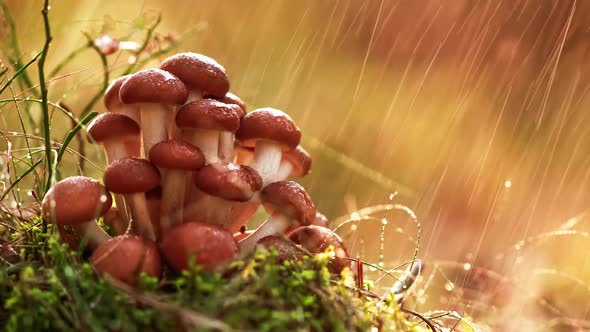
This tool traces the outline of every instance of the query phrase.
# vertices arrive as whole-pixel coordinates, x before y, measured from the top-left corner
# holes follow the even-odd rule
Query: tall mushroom
[[[44,218],[49,221],[53,222],[59,226],[72,226],[80,236],[87,241],[88,246],[92,249],[110,239],[110,237],[95,221],[95,219],[101,217],[108,211],[112,204],[112,199],[110,193],[96,180],[87,177],[79,176],[72,176],[64,179],[56,183],[45,195],[42,202],[42,213]]]
[[[290,150],[283,152],[281,161],[279,169],[274,180],[275,181],[279,181],[286,180],[290,176],[298,177],[302,177],[306,176],[309,172],[311,168],[311,158],[307,151],[299,145],[296,149]]]
[[[214,163],[218,160],[219,142],[219,134],[225,132],[233,134],[240,127],[240,119],[236,111],[240,107],[232,104],[226,104],[213,99],[203,99],[191,102],[183,106],[178,112],[176,118],[176,125],[183,130],[183,134],[184,140],[200,148],[206,158],[208,163]],[[233,150],[233,141],[231,147]]]
[[[191,255],[196,265],[200,266],[206,271],[217,271],[238,256],[238,246],[231,233],[221,227],[199,222],[187,222],[173,227],[165,234],[161,244],[162,252],[167,261],[174,270],[178,272],[188,269]]]
[[[169,140],[157,144],[152,147],[149,158],[157,167],[167,170],[162,181],[162,200],[160,224],[161,230],[164,234],[171,226],[183,222],[183,209],[186,173],[198,170],[205,165],[205,158],[201,152],[200,149],[188,143],[174,140]]]
[[[295,182],[291,181],[278,181],[270,184],[264,187],[260,195],[262,201],[266,208],[271,211],[271,217],[260,226],[249,236],[240,242],[240,255],[243,257],[251,253],[260,239],[267,236],[284,233],[292,224],[307,225],[311,223],[314,219],[316,214],[316,209],[311,199],[302,186]]]
[[[136,104],[141,112],[140,118],[145,156],[148,156],[151,147],[159,142],[167,140],[169,135],[168,130],[169,117],[173,115],[176,105],[182,104],[186,101],[188,94],[186,88],[182,82],[175,76],[166,71],[158,69],[146,69],[138,72],[130,76],[121,86],[119,96],[122,103],[127,104]]]
[[[154,242],[136,235],[125,235],[123,236],[118,236],[104,243],[94,251],[89,260],[96,270],[101,273],[110,275],[113,278],[132,286],[136,286],[139,282],[141,273],[145,273],[153,277],[159,277],[161,272],[161,260],[158,249]]]
[[[271,108],[261,108],[246,114],[241,122],[240,127],[236,133],[236,137],[243,146],[255,148],[254,160],[251,166],[257,170],[263,179],[264,185],[272,182],[279,169],[283,150],[288,150],[295,149],[299,144],[301,138],[301,134],[300,130],[290,117],[282,111]]]
[[[151,163],[147,160],[135,157],[121,159],[114,162],[106,168],[104,175],[104,182],[106,187],[112,192],[124,195],[126,202],[130,209],[133,222],[138,234],[146,237],[151,240],[155,240],[155,233],[146,203],[145,193],[159,186],[161,178],[158,169]]]

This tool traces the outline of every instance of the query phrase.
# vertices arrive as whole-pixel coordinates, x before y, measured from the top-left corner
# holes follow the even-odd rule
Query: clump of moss
[[[395,330],[410,331],[417,330],[402,315],[394,299],[380,300],[365,297],[352,287],[354,283],[350,271],[346,270],[341,276],[331,275],[327,267],[331,253],[320,254],[297,261],[277,262],[277,252],[261,250],[248,260],[236,262],[226,274],[204,272],[197,267],[178,275],[167,274],[159,283],[155,278],[143,276],[139,289],[133,290],[96,275],[91,266],[83,260],[81,254],[71,250],[55,236],[45,234],[40,226],[26,226],[28,242],[21,244],[22,262],[15,264],[0,263],[0,330],[13,331],[163,331],[240,330],[276,331],[293,330],[318,331],[367,331],[374,327],[387,331]]]

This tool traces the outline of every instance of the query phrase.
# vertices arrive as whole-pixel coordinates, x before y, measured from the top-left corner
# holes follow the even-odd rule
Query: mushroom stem
[[[255,248],[258,241],[263,238],[270,235],[274,235],[278,233],[282,233],[291,225],[291,220],[287,217],[281,214],[274,214],[268,219],[251,234],[239,242],[240,254],[240,258],[243,258],[251,253]]]
[[[186,141],[194,145],[200,149],[204,155],[209,165],[218,161],[218,154],[219,132],[214,130],[200,129],[194,130],[185,130],[185,141]]]
[[[203,92],[200,90],[193,89],[189,89],[189,94],[187,99],[185,103],[185,105],[191,102],[198,100],[203,99]]]
[[[288,161],[284,160],[282,160],[280,164],[279,170],[277,172],[275,177],[274,178],[273,182],[282,181],[287,179],[291,173],[293,169],[293,165]]]
[[[252,162],[252,167],[259,173],[263,180],[263,186],[265,186],[269,183],[272,182],[275,175],[278,171],[280,166],[282,154],[281,152],[281,148],[278,144],[268,141],[262,140],[256,143],[254,155],[254,159]]]
[[[112,238],[94,221],[90,221],[88,222],[76,225],[72,225],[72,227],[81,238],[84,243],[85,240],[89,249],[93,250],[103,243],[107,241]]]
[[[144,193],[125,194],[125,199],[131,211],[132,220],[134,223],[133,227],[139,235],[143,236],[155,242],[155,234],[147,206],[145,197]]]
[[[160,142],[168,139],[168,117],[170,112],[165,105],[152,103],[140,103],[141,115],[141,126],[142,130],[144,151],[146,157],[149,156],[149,151],[151,150],[152,146]]]
[[[185,188],[185,170],[170,169],[166,172],[162,190],[162,201],[160,225],[163,234],[171,227],[177,224],[182,223],[183,219],[183,212]]]
[[[219,154],[219,158],[225,162],[229,162],[233,161],[234,155],[233,151],[234,149],[234,133],[228,131],[224,131],[219,133],[219,148],[218,146]]]
[[[138,110],[136,106],[131,104],[120,104],[120,106],[117,106],[112,109],[113,114],[114,113],[119,113],[124,115],[132,119],[139,124],[140,122],[140,118]]]
[[[122,159],[128,157],[132,155],[126,146],[125,142],[118,140],[114,139],[104,140],[104,148],[106,153],[106,157],[107,165],[110,165],[114,161]],[[119,216],[126,222],[128,223],[129,217],[125,208],[124,199],[121,195],[115,194],[114,197],[118,211]]]

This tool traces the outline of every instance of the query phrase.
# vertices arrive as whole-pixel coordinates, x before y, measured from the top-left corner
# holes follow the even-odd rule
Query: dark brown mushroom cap
[[[219,226],[192,221],[177,225],[171,228],[164,236],[161,245],[162,252],[170,266],[175,270],[179,272],[189,268],[189,258],[193,256],[196,264],[202,266],[205,271],[213,271],[224,266],[236,257],[239,251],[237,243],[230,232]]]
[[[236,133],[236,137],[244,146],[254,147],[257,140],[267,140],[275,142],[281,145],[283,149],[287,150],[296,148],[299,144],[301,139],[301,133],[299,128],[287,114],[279,110],[272,108],[261,108],[248,113],[242,118],[239,129]]]
[[[97,180],[81,176],[74,176],[62,180],[56,183],[45,195],[42,202],[42,211],[44,219],[63,225],[73,225],[88,222],[103,215],[108,211],[112,204],[111,194]]]
[[[231,104],[239,106],[240,108],[238,111],[236,108],[236,112],[240,118],[244,117],[246,113],[246,105],[244,101],[239,97],[231,92],[227,92],[224,97],[216,97],[212,95],[207,95],[203,97],[206,98],[212,98],[227,104]]]
[[[240,119],[235,110],[240,108],[235,105],[223,103],[214,99],[201,99],[201,100],[190,102],[179,109],[176,118],[176,124],[181,128],[207,129],[211,130],[228,131],[233,132],[237,131],[240,125]]]
[[[262,179],[258,173],[251,167],[229,163],[220,162],[207,165],[196,172],[194,181],[197,187],[202,191],[210,195],[233,201],[247,201],[253,196],[255,192],[260,191],[262,187]]]
[[[205,158],[200,149],[193,145],[182,141],[174,140],[169,140],[158,143],[152,147],[149,153],[149,160],[158,167],[169,169],[196,170],[204,166],[205,164]]]
[[[150,161],[136,157],[128,157],[113,162],[106,169],[104,175],[104,181],[105,185],[110,191],[121,194],[127,194],[143,192],[147,192],[159,186],[161,178],[158,170]]]
[[[289,235],[290,240],[300,245],[311,253],[321,253],[326,251],[331,245],[334,249],[335,257],[330,264],[334,273],[339,273],[346,267],[351,267],[351,261],[341,238],[329,229],[324,227],[314,225],[311,225],[298,228]]]
[[[229,78],[224,68],[213,59],[204,55],[195,53],[188,52],[174,55],[164,60],[161,64],[160,68],[171,73],[180,78],[189,89],[196,89],[220,97],[224,96],[229,90]]]
[[[125,104],[142,103],[157,103],[173,105],[179,105],[184,103],[188,97],[188,92],[182,81],[170,73],[166,71],[158,69],[148,69],[137,72],[126,79],[120,88],[119,95],[121,102]]]
[[[291,175],[297,177],[302,177],[308,174],[311,168],[311,163],[312,161],[310,156],[305,149],[304,149],[299,145],[296,149],[290,150],[282,154],[282,158],[287,160],[291,163],[292,167]]]
[[[105,107],[109,110],[119,107],[123,104],[119,97],[120,89],[123,84],[130,75],[126,75],[118,78],[113,81],[107,88],[104,94],[103,100]]]
[[[100,143],[106,140],[119,138],[127,136],[135,136],[139,137],[140,133],[140,127],[134,120],[124,115],[116,113],[103,113],[95,118],[87,128],[89,138],[92,138],[96,142]]]
[[[310,197],[301,185],[292,181],[279,181],[270,184],[263,188],[261,194],[261,199],[265,207],[271,214],[276,213],[282,214],[290,218],[295,219],[303,225],[307,225],[313,222],[317,211]]]
[[[135,235],[126,235],[113,238],[99,246],[93,253],[89,260],[98,272],[109,275],[113,278],[132,286],[136,286],[139,281],[141,272],[144,272],[153,277],[159,277],[161,272],[161,260],[158,249],[155,243],[145,238]]]

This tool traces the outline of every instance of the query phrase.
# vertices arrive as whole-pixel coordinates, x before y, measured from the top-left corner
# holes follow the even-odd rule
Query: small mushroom
[[[56,183],[45,195],[42,202],[42,213],[44,218],[60,226],[64,225],[73,227],[80,236],[87,241],[88,246],[91,250],[111,238],[94,220],[104,215],[112,205],[112,199],[110,193],[96,180],[87,177],[79,176],[72,176],[64,179]]]
[[[164,234],[161,247],[164,256],[171,267],[178,272],[188,269],[191,256],[196,265],[200,266],[206,271],[215,271],[221,269],[228,263],[237,257],[238,250],[238,246],[231,233],[221,227],[203,223],[193,221],[176,225]]]
[[[269,249],[273,248],[277,251],[278,255],[276,259],[278,263],[289,260],[293,261],[296,260],[300,260],[306,253],[302,250],[297,247],[294,243],[283,237],[274,235],[270,235],[263,238],[258,241],[257,245],[262,246],[265,248]]]
[[[299,145],[301,137],[300,130],[290,117],[282,111],[271,108],[262,108],[253,111],[245,115],[240,124],[240,127],[236,133],[236,137],[243,146],[255,148],[254,162],[250,165],[257,170],[263,179],[264,186],[273,181],[279,169],[282,157],[282,151],[295,149]]]
[[[231,148],[234,144],[235,138],[233,133],[227,132],[221,132],[219,139],[219,158],[223,161],[228,162],[233,161],[234,157],[234,150]],[[238,115],[240,119],[244,117],[246,113],[246,104],[236,95],[228,91],[224,97],[218,98],[214,96],[210,95],[203,97],[206,98],[212,98],[220,101],[227,104],[232,104],[240,107],[234,109]]]
[[[106,168],[104,175],[104,182],[106,187],[112,192],[124,195],[125,201],[130,209],[133,222],[138,234],[146,237],[151,240],[155,240],[155,235],[152,223],[146,203],[145,193],[159,186],[161,178],[158,169],[151,163],[147,160],[135,157],[121,159],[114,162]]]
[[[186,173],[198,170],[205,165],[205,159],[199,148],[188,143],[174,140],[168,140],[154,145],[150,152],[150,159],[157,167],[167,170],[162,181],[162,200],[160,224],[162,232],[166,232],[171,226],[182,222],[183,218],[183,211]]]
[[[326,216],[321,213],[318,210],[314,219],[310,224],[326,228],[329,228],[329,221]],[[299,226],[295,224],[288,228],[285,232],[285,234],[289,234],[293,231],[299,227]]]
[[[296,149],[285,151],[283,152],[280,166],[275,178],[274,181],[279,181],[286,180],[290,176],[298,177],[302,177],[306,176],[309,172],[311,168],[311,163],[312,161],[310,156],[305,149],[304,149],[299,145]]]
[[[233,134],[240,127],[240,119],[235,110],[240,107],[232,104],[226,104],[213,99],[203,99],[191,102],[183,106],[178,112],[176,118],[176,125],[183,130],[183,136],[184,140],[200,148],[205,156],[208,163],[215,163],[219,158],[219,135],[224,132]],[[233,150],[233,141],[230,147]]]
[[[182,104],[186,101],[188,94],[186,88],[180,79],[166,71],[158,69],[146,69],[138,72],[128,77],[120,88],[119,97],[122,103],[127,104],[136,104],[141,113],[140,118],[145,156],[149,156],[149,152],[153,145],[168,139],[168,125],[169,117],[173,115],[176,105]]]
[[[161,272],[161,259],[157,247],[154,242],[139,236],[133,235],[125,235],[115,237],[104,243],[95,250],[89,259],[91,263],[98,272],[102,274],[108,274],[113,278],[131,286],[136,286],[139,282],[141,273],[146,273],[153,277],[159,277]]]
[[[249,236],[240,242],[240,255],[243,257],[251,253],[254,249],[256,244],[261,238],[271,235],[282,234],[293,224],[308,225],[315,219],[316,209],[311,199],[302,186],[295,182],[291,181],[279,181],[267,185],[262,191],[260,195],[262,201],[267,211],[271,211],[271,217],[260,226]]]
[[[288,236],[290,240],[300,245],[308,251],[312,253],[324,253],[330,246],[333,248],[335,257],[330,261],[329,267],[332,272],[338,274],[345,268],[351,269],[352,260],[351,260],[341,238],[329,229],[324,227],[313,225],[309,225],[307,226],[299,227]]]

